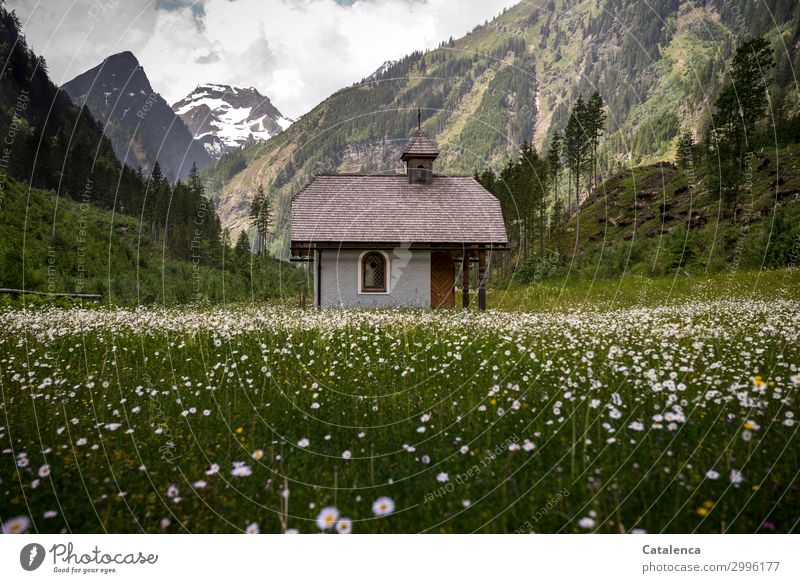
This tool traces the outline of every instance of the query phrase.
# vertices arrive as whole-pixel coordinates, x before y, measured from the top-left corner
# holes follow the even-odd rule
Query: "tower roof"
[[[439,150],[435,143],[421,130],[417,130],[408,143],[401,157],[404,162],[412,158],[426,158],[434,160],[439,156]]]

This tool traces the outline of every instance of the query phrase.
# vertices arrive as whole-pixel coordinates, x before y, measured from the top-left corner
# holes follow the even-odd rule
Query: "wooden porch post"
[[[465,250],[463,253],[462,262],[462,290],[463,308],[468,310],[470,301],[469,294],[469,252]]]
[[[479,310],[484,311],[486,308],[486,291],[485,287],[486,267],[486,262],[485,251],[482,250],[478,252],[478,306]]]

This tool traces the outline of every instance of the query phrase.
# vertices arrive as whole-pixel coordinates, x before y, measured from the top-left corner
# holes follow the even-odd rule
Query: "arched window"
[[[387,278],[387,264],[386,257],[380,252],[373,251],[363,254],[361,261],[361,291],[367,293],[384,293],[388,290],[386,284]]]

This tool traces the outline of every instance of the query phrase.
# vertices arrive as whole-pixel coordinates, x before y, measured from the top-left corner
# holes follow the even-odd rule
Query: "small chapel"
[[[398,306],[444,308],[455,308],[456,273],[460,274],[463,307],[470,306],[470,271],[477,269],[477,302],[480,309],[486,309],[485,279],[492,252],[508,249],[508,240],[499,200],[470,176],[437,174],[434,167],[440,152],[434,142],[419,128],[408,141],[400,157],[406,168],[404,174],[320,174],[296,194],[291,200],[291,260],[310,262],[313,274],[315,305],[321,307],[365,308]]]

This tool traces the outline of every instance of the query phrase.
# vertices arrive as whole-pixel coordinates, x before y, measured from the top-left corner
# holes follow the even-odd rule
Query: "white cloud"
[[[53,80],[61,84],[102,61],[108,55],[125,50],[135,53],[155,88],[171,103],[180,99],[201,82],[214,82],[255,87],[270,98],[285,115],[296,117],[306,112],[328,95],[370,74],[386,60],[396,59],[414,51],[434,47],[451,36],[459,37],[512,4],[515,0],[359,0],[348,6],[333,0],[205,0],[195,3],[185,0],[77,0],[73,3],[32,0],[7,0],[8,7],[17,10],[31,47],[46,58]]]

